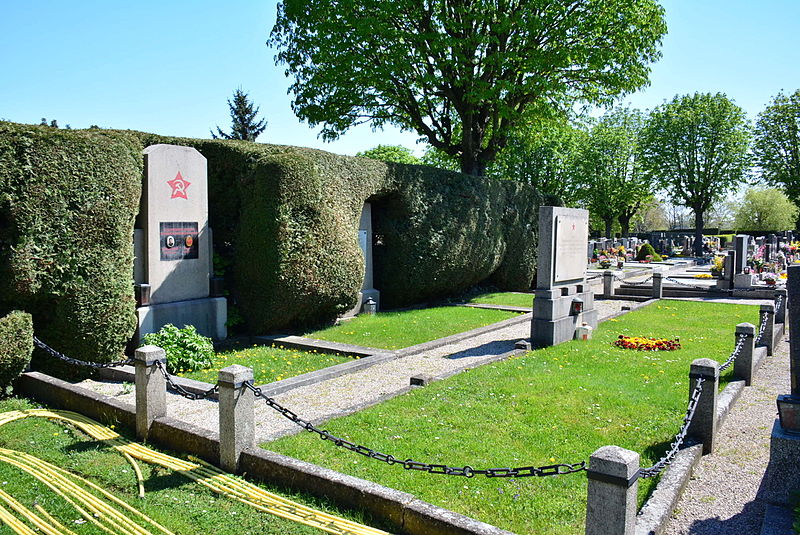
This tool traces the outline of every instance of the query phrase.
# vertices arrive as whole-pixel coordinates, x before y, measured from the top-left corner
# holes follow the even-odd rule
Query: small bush
[[[31,315],[20,311],[13,311],[0,319],[0,388],[4,394],[6,388],[16,379],[29,363],[33,349],[33,328]]]
[[[645,242],[639,249],[636,258],[637,261],[647,260],[647,256],[650,255],[651,256],[650,260],[653,261],[658,262],[662,261],[662,257],[655,251],[651,244]]]
[[[144,336],[146,343],[160,347],[165,350],[167,359],[167,369],[169,373],[175,373],[188,372],[211,367],[215,353],[211,339],[198,333],[193,325],[184,326],[182,330],[171,324],[167,324],[156,333],[149,333]]]

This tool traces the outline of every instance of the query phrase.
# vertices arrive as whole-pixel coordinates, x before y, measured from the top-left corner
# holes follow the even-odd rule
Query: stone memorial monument
[[[136,220],[134,238],[135,252],[134,275],[137,297],[138,337],[140,341],[144,334],[158,331],[164,324],[171,323],[179,327],[194,325],[201,334],[217,339],[226,338],[227,303],[225,297],[210,297],[209,280],[213,272],[211,231],[208,225],[208,208],[206,159],[194,148],[162,144],[147,147],[144,151],[144,179],[139,213]]]
[[[734,289],[750,289],[753,285],[753,275],[745,272],[747,266],[749,235],[736,235],[735,240],[734,256],[733,285]]]
[[[539,213],[539,246],[536,285],[531,332],[531,342],[534,347],[552,346],[573,339],[577,328],[585,324],[593,328],[597,327],[597,313],[593,305],[594,294],[585,280],[585,255],[588,239],[588,210],[548,206],[541,206]]]
[[[365,302],[371,298],[375,304],[377,311],[380,301],[380,292],[374,288],[373,267],[373,240],[371,203],[364,203],[360,219],[358,233],[359,245],[364,256],[365,268],[365,274],[361,289],[359,292],[356,306],[346,315],[353,315],[361,312]]]

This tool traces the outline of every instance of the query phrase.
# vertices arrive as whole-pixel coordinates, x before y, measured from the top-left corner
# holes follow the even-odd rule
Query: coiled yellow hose
[[[141,496],[143,493],[143,479],[134,459],[174,470],[217,493],[227,496],[262,511],[334,534],[347,535],[387,535],[385,532],[310,508],[264,490],[257,486],[228,474],[211,465],[198,460],[187,461],[154,451],[140,444],[126,440],[114,431],[80,414],[68,411],[52,411],[44,408],[0,413],[0,425],[28,417],[41,417],[70,423],[97,440],[101,440],[124,455],[134,467]],[[24,453],[0,449],[0,459],[24,470],[28,467],[36,467],[30,473],[68,501],[88,519],[109,533],[134,533],[138,535],[146,535],[147,531],[88,492],[81,492],[79,487],[63,475],[69,473]],[[125,503],[109,494],[92,483],[73,475],[71,477],[102,493],[106,498],[137,514],[164,533],[170,532]],[[0,513],[0,520],[7,523],[17,533],[29,533],[17,530],[8,522],[3,510],[16,520],[11,513],[3,509]],[[97,517],[113,519],[110,525],[101,525]],[[109,531],[123,526],[129,531]],[[28,518],[25,513],[19,513]]]

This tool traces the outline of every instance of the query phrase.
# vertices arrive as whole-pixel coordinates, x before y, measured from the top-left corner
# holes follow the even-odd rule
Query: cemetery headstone
[[[168,322],[180,327],[193,324],[201,334],[218,339],[226,338],[227,303],[224,297],[209,297],[209,279],[213,273],[211,230],[208,225],[207,175],[206,159],[195,148],[162,144],[147,147],[144,151],[144,178],[140,208],[135,227],[135,252],[134,279],[141,299],[136,311],[138,319],[138,336],[157,331]]]
[[[531,336],[532,344],[539,346],[551,346],[573,339],[577,328],[585,324],[593,328],[597,327],[597,311],[594,307],[594,295],[585,279],[585,264],[582,258],[588,242],[588,210],[548,206],[541,206],[539,213],[539,251]]]
[[[373,265],[373,240],[371,203],[364,203],[359,223],[358,237],[365,264],[365,274],[361,289],[359,292],[356,307],[347,315],[359,313],[362,309],[364,304],[371,297],[379,309],[380,292],[374,288]]]

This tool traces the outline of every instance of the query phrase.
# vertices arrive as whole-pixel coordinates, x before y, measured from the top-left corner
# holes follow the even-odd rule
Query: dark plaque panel
[[[162,261],[167,261],[198,258],[198,222],[160,222],[160,243],[161,253],[160,257]]]

